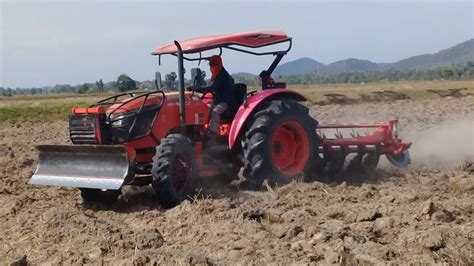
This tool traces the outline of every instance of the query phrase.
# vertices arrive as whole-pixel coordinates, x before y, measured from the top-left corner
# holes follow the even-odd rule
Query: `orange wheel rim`
[[[275,131],[272,138],[272,159],[279,171],[288,176],[297,174],[303,171],[308,161],[310,153],[309,144],[309,140],[305,130],[300,124],[294,121],[286,121],[281,124],[278,127]]]

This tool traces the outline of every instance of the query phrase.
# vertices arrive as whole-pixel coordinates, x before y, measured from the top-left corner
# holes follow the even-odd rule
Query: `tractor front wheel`
[[[191,197],[195,191],[195,185],[197,181],[198,171],[195,156],[194,149],[190,140],[183,135],[179,134],[171,134],[164,138],[156,150],[156,154],[153,159],[153,166],[151,171],[153,179],[152,186],[155,192],[158,202],[165,208],[171,208],[181,203],[182,201]]]
[[[318,122],[310,116],[307,108],[295,101],[289,100],[273,100],[269,101],[258,111],[253,116],[249,122],[243,143],[244,163],[244,176],[253,181],[256,186],[261,186],[262,182],[266,179],[270,185],[281,184],[289,182],[291,177],[303,174],[303,178],[309,175],[311,166],[315,163],[316,157],[314,156],[317,146],[317,138],[315,130]]]

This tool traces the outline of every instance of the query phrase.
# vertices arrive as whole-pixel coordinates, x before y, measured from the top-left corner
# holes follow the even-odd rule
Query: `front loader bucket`
[[[94,145],[41,145],[36,147],[39,151],[39,162],[36,170],[29,183],[29,184],[46,185],[66,186],[73,187],[116,190],[120,189],[129,174],[129,161],[127,155],[127,151],[124,146]]]

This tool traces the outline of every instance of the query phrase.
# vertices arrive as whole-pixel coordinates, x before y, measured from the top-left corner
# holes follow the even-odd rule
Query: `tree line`
[[[123,74],[118,77],[116,81],[112,81],[105,83],[101,79],[93,83],[87,83],[79,84],[74,86],[69,84],[60,84],[38,88],[16,88],[16,89],[0,87],[0,96],[27,95],[31,95],[53,93],[75,93],[80,94],[89,93],[118,92],[122,92],[140,89],[146,90],[147,89],[154,89],[153,82],[147,81],[142,82],[136,81],[131,78],[126,74]]]
[[[390,69],[373,71],[351,72],[332,74],[320,74],[316,73],[296,75],[281,76],[279,75],[274,77],[274,79],[280,82],[284,82],[290,85],[332,84],[333,83],[364,83],[390,81],[419,80],[447,80],[470,79],[474,79],[474,62],[469,62],[464,66],[458,66],[454,67],[450,66],[426,69],[414,69],[404,70]],[[239,75],[234,78],[236,83],[244,83],[250,86],[257,86],[261,84],[260,78],[258,76],[248,75]]]
[[[274,79],[280,82],[285,82],[289,85],[304,85],[319,84],[342,83],[363,83],[387,81],[420,80],[437,80],[446,79],[450,80],[463,79],[474,79],[474,62],[469,62],[464,66],[451,66],[426,69],[416,69],[404,70],[390,69],[373,71],[355,72],[350,72],[334,74],[320,74],[316,73],[297,75],[279,76],[275,76]],[[80,94],[89,93],[118,92],[122,92],[134,90],[156,90],[156,85],[151,81],[135,81],[126,74],[122,74],[116,80],[105,83],[101,79],[93,83],[86,83],[73,86],[68,84],[59,84],[52,86],[37,88],[6,88],[0,87],[0,96],[31,95],[53,93],[76,93]],[[261,85],[260,77],[254,75],[236,75],[234,78],[236,83],[244,83],[250,86],[257,86]],[[165,79],[163,82],[164,89],[172,90],[176,90],[178,86],[177,77],[175,71],[165,75]],[[185,84],[190,85],[191,81],[186,79]]]

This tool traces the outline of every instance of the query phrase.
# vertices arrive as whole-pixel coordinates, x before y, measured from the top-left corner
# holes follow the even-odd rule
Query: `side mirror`
[[[205,85],[204,79],[205,75],[203,71],[202,72],[200,68],[193,68],[192,67],[191,72],[192,85],[197,88]]]
[[[155,85],[157,90],[162,90],[162,83],[161,74],[158,70],[156,73],[155,71]]]

